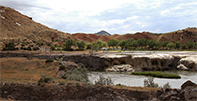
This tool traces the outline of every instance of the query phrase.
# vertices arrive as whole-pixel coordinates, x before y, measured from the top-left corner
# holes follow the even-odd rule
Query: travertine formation
[[[88,68],[91,70],[99,70],[104,71],[102,70],[113,71],[119,71],[117,72],[124,71],[134,71],[132,70],[139,71],[154,71],[173,70],[184,70],[197,71],[197,55],[189,55],[169,54],[161,54],[157,53],[145,54],[117,54],[113,53],[115,54],[109,54],[89,55],[81,55],[69,56],[65,56],[64,55],[63,60],[68,61],[87,64]]]

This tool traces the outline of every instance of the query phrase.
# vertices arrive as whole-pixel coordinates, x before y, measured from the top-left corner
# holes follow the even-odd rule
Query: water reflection
[[[109,77],[108,76],[114,81],[114,84],[122,84],[128,86],[138,86],[143,87],[144,85],[143,86],[144,82],[144,78],[145,79],[149,78],[145,76],[138,76],[132,75],[128,75],[128,73],[124,73],[110,72],[90,72],[89,74],[89,78],[90,82],[95,83],[93,82],[99,78],[99,75],[101,75],[105,77]],[[171,88],[181,88],[181,86],[185,81],[190,80],[193,82],[197,83],[197,72],[180,71],[171,71],[168,73],[172,73],[179,74],[181,77],[181,79],[172,79],[156,78],[155,77],[154,82],[159,84],[159,86],[162,86],[168,82],[171,86]]]

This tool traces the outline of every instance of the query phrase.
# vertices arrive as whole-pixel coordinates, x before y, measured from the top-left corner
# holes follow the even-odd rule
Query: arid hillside
[[[45,43],[55,42],[55,41],[59,42],[59,43],[68,39],[69,38],[71,38],[75,40],[79,40],[73,37],[68,33],[61,32],[43,25],[32,20],[34,19],[32,18],[22,14],[17,11],[13,9],[8,7],[0,6],[0,20],[1,24],[0,31],[0,38],[3,42],[4,41],[12,39],[17,40],[19,43],[23,41],[30,40],[35,41],[39,41]]]
[[[35,46],[35,44],[37,41],[41,42],[45,45],[61,45],[68,39],[73,39],[77,41],[83,40],[87,42],[95,42],[98,40],[105,41],[105,42],[110,40],[111,39],[124,40],[132,38],[136,40],[139,39],[151,39],[156,40],[161,42],[166,41],[173,42],[180,41],[181,44],[185,43],[186,41],[190,41],[197,42],[197,29],[196,27],[184,29],[172,32],[160,34],[148,32],[137,32],[134,34],[129,34],[119,35],[117,34],[109,36],[92,34],[80,33],[71,34],[62,32],[48,27],[32,20],[34,19],[25,15],[24,15],[13,9],[8,7],[0,6],[0,23],[1,21],[0,28],[0,44],[8,40],[9,41],[13,39],[16,44],[20,46],[23,42],[27,43],[27,45],[31,45]]]
[[[111,36],[99,35],[89,34],[79,33],[73,34],[71,35],[81,40],[84,40],[88,42],[94,42],[98,40],[105,41],[109,41],[111,39],[124,40],[132,38],[136,40],[139,39],[150,39],[155,40],[161,42],[166,41],[173,42],[180,41],[181,44],[185,43],[187,41],[197,42],[197,28],[193,27],[195,28],[188,28],[172,32],[160,34],[147,32],[138,32],[134,34],[126,34],[120,35],[116,34]]]

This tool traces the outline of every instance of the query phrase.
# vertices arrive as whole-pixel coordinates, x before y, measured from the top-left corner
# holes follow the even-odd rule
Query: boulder
[[[183,84],[182,83],[181,88],[183,91],[186,87],[191,86],[197,86],[197,84],[193,83],[193,82],[189,80],[187,81]]]
[[[189,86],[185,88],[184,91],[185,92],[184,95],[186,101],[197,101],[197,86]]]
[[[166,101],[171,101],[176,100],[177,101],[181,98],[177,97],[178,93],[177,90],[171,90],[163,94],[158,98],[163,101],[163,100]]]
[[[182,70],[188,70],[188,68],[182,64],[181,64],[177,66],[177,69]]]
[[[197,57],[195,54],[194,56],[190,56],[180,59],[179,64],[182,64],[190,70],[195,71],[197,71]]]
[[[131,65],[127,64],[122,64],[124,65],[115,65],[110,68],[107,68],[106,71],[111,72],[130,72],[134,71],[134,70]]]

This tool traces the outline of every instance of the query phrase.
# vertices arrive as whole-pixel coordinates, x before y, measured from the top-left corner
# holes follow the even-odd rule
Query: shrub
[[[118,83],[120,84],[116,84],[116,86],[127,86],[122,84]]]
[[[65,70],[66,67],[64,65],[60,65],[62,66],[59,66],[59,70]]]
[[[100,75],[98,80],[96,82],[95,80],[95,85],[114,85],[112,79],[110,77],[106,78],[104,78],[104,77]]]
[[[3,43],[5,44],[5,48],[4,46],[3,51],[12,50],[17,50],[17,48],[15,48],[15,44],[14,41],[12,41],[8,43]]]
[[[148,79],[145,79],[144,82],[144,87],[159,87],[157,83],[154,83],[154,78],[152,77],[148,77]]]
[[[38,45],[40,47],[44,45],[42,42],[38,41],[37,40],[36,45]]]
[[[170,87],[169,82],[168,82],[162,86],[164,87],[162,88],[171,88],[171,85]]]
[[[144,87],[154,87],[158,88],[159,86],[157,83],[154,82],[154,78],[152,77],[148,77],[148,79],[145,79],[144,82]],[[171,88],[170,84],[169,83],[168,81],[167,83],[163,85],[163,87],[160,86],[160,89],[161,88]]]
[[[51,46],[51,50],[55,50],[55,46]]]
[[[56,47],[58,48],[55,50],[60,51],[63,49],[61,47]]]
[[[63,60],[58,57],[56,57],[54,58],[58,61],[62,61]]]
[[[65,82],[59,82],[60,85],[65,85]]]
[[[45,84],[46,83],[50,80],[52,80],[52,78],[40,78],[40,80],[38,82],[39,85],[40,81],[44,79]]]
[[[156,71],[150,71],[146,72],[133,72],[130,74],[137,75],[143,75],[156,77],[163,78],[177,78],[177,79],[181,78],[181,76],[173,74],[160,72]]]
[[[44,62],[47,63],[53,62],[53,59],[48,59]]]
[[[87,72],[88,74],[88,70],[84,67],[80,66],[77,68],[66,71],[66,76],[62,77],[69,80],[74,80],[87,83],[88,81],[89,83]]]

